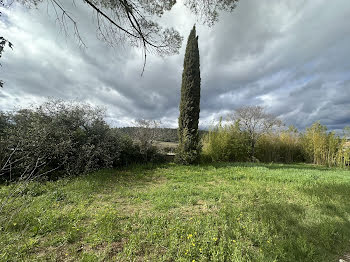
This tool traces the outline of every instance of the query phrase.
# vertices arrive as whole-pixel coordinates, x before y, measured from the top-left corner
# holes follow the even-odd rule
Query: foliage
[[[161,123],[161,122],[156,120],[138,119],[140,120],[136,120],[135,125],[139,128],[135,129],[135,141],[138,145],[140,150],[140,153],[144,156],[144,160],[145,162],[150,161],[152,156],[156,155],[156,148],[154,144],[156,140],[159,135],[159,127]]]
[[[320,122],[315,122],[311,127],[307,128],[305,133],[302,138],[302,142],[305,158],[306,156],[307,161],[312,163],[317,164],[332,166],[344,166],[349,165],[350,160],[349,156],[350,148],[346,146],[346,136],[342,139],[333,132],[327,133],[327,127],[320,124]]]
[[[118,166],[120,163],[121,156],[126,149],[127,139],[106,124],[104,120],[104,111],[98,108],[94,108],[86,104],[82,104],[57,100],[51,100],[38,107],[29,109],[24,109],[0,115],[0,168],[1,179],[11,180],[15,179],[26,180],[41,176],[48,176],[51,172],[73,175],[97,168]]]
[[[161,1],[159,0],[84,0],[83,4],[93,11],[92,16],[94,20],[99,39],[103,40],[112,46],[117,46],[123,43],[143,49],[144,61],[143,71],[146,63],[147,54],[150,52],[160,55],[172,55],[178,53],[182,43],[183,38],[178,31],[171,27],[164,27],[158,21],[157,17],[162,17],[165,12],[170,11],[177,1],[173,0]],[[54,0],[18,0],[16,1],[28,7],[36,7],[42,3],[47,3],[47,8],[52,8],[55,15],[56,20],[62,28],[65,33],[72,32],[80,45],[85,46],[85,42],[80,34],[79,27],[79,21],[76,15],[77,9],[82,8],[82,5],[78,4]],[[220,11],[226,11],[231,12],[236,6],[237,0],[220,0],[210,1],[186,0],[184,3],[190,10],[194,14],[205,24],[212,26],[218,19]],[[0,6],[8,8],[13,1],[0,0]]]
[[[42,183],[32,182],[24,193],[12,203],[14,207],[21,207],[22,203],[30,200],[27,206],[14,215],[7,209],[3,213],[12,215],[11,224],[1,224],[0,239],[1,261],[8,261],[261,261],[281,261],[285,262],[306,261],[338,261],[341,256],[348,251],[350,236],[350,205],[350,176],[347,170],[306,165],[290,165],[238,163],[234,164],[221,163],[212,165],[180,166],[171,164],[159,166],[151,165],[135,166],[120,170],[103,170],[83,176]],[[12,189],[13,185],[1,185],[0,190],[0,200]]]
[[[211,129],[207,134],[203,136],[203,147],[202,158],[206,163],[206,161],[215,162],[241,162],[249,160],[249,153],[250,147],[248,134],[245,132],[241,132],[238,122],[224,126],[221,119],[219,124]]]
[[[177,162],[184,164],[190,164],[198,162],[200,155],[200,149],[198,129],[200,106],[200,67],[198,43],[198,36],[196,36],[196,28],[194,26],[189,35],[184,59],[184,66],[182,78],[180,109],[179,124],[179,132],[178,130],[179,142],[178,151],[176,156]]]
[[[255,147],[258,140],[261,136],[271,133],[274,129],[281,126],[282,122],[273,115],[265,112],[265,108],[260,106],[244,106],[235,110],[233,115],[230,116],[233,121],[238,121],[240,128],[248,134],[250,142],[250,157],[253,162],[255,158]]]
[[[6,45],[7,45],[12,49],[13,46],[12,43],[5,39],[4,37],[0,36],[0,59],[2,55],[2,53],[3,51]]]
[[[6,45],[8,45],[11,49],[13,48],[13,44],[2,36],[0,34],[0,59],[2,56],[2,54]],[[0,0],[0,7],[7,7],[10,5],[6,3],[6,0]],[[2,88],[4,84],[4,83],[0,78],[0,88]],[[2,16],[2,12],[0,10],[0,17]],[[1,62],[0,65],[1,67]]]
[[[255,143],[255,157],[253,161],[289,163],[302,162],[306,162],[321,165],[345,167],[350,166],[350,147],[347,141],[346,129],[345,127],[343,138],[333,132],[327,132],[327,128],[316,121],[311,127],[307,128],[305,133],[300,133],[295,127],[291,126],[286,129],[277,129],[272,132],[260,133]],[[203,138],[203,147],[202,160],[206,162],[226,162],[245,161],[251,158],[251,134],[247,129],[243,129],[239,121],[223,125],[221,120],[218,125],[212,128]]]
[[[265,162],[280,162],[285,163],[302,162],[304,161],[303,152],[301,141],[300,134],[296,128],[291,126],[286,130],[282,130],[281,132],[266,134],[261,136],[257,142],[256,156],[260,161]]]
[[[238,0],[215,0],[207,1],[189,0],[185,0],[184,2],[185,6],[186,6],[195,14],[206,24],[210,26],[214,25],[218,20],[220,10],[221,11],[223,11],[232,12],[236,7]]]
[[[11,42],[10,42],[6,39],[4,37],[0,36],[0,59],[2,56],[2,54],[5,47],[7,45],[12,49],[13,46]],[[0,88],[3,87],[4,83],[1,79],[0,82]],[[2,6],[1,2],[0,4],[0,8]],[[1,11],[0,13],[0,18],[1,16]],[[0,65],[1,67],[1,62]]]

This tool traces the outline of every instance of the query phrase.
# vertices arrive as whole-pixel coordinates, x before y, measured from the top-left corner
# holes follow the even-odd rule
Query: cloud
[[[339,130],[350,123],[350,71],[350,54],[348,50],[350,43],[350,29],[347,25],[347,19],[350,15],[350,3],[346,0],[340,0],[332,6],[325,0],[306,1],[302,0],[270,1],[246,0],[240,2],[234,12],[221,14],[219,23],[210,28],[197,24],[201,62],[202,91],[201,96],[201,126],[207,126],[215,119],[243,105],[262,105],[285,121],[302,129],[318,120],[330,129]],[[8,110],[15,106],[26,106],[31,103],[39,103],[49,96],[67,99],[75,99],[106,107],[109,121],[115,125],[129,125],[133,119],[142,118],[162,119],[164,125],[177,127],[178,109],[184,51],[188,33],[196,20],[180,1],[159,20],[165,25],[175,27],[185,38],[179,55],[162,58],[149,54],[145,74],[140,76],[143,62],[141,51],[124,45],[112,48],[97,39],[91,12],[86,5],[80,4],[72,12],[79,24],[79,30],[88,49],[80,48],[71,33],[67,38],[60,30],[51,11],[46,12],[46,4],[39,6],[38,10],[29,10],[17,5],[6,11],[6,21],[0,21],[0,32],[14,43],[14,51],[6,49],[2,59],[1,77],[6,83],[4,89],[0,90],[0,110]],[[72,4],[67,0],[66,5]]]

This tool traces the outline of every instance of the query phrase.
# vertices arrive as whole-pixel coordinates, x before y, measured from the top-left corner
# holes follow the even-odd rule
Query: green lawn
[[[12,217],[9,224],[0,224],[0,261],[212,261],[334,261],[350,250],[350,171],[302,165],[256,164],[218,164],[187,167],[168,164],[159,166],[141,166],[120,170],[104,170],[80,177],[63,179],[54,182],[34,183],[4,211],[7,217]],[[11,188],[7,186],[0,186],[0,198],[4,198]],[[23,207],[16,213],[8,213],[16,206]]]

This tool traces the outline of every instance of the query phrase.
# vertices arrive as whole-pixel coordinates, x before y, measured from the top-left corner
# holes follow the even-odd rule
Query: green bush
[[[350,147],[347,146],[346,135],[342,138],[333,132],[327,132],[327,128],[316,121],[311,127],[307,128],[305,133],[300,133],[296,128],[292,126],[287,129],[261,134],[258,139],[256,145],[255,161],[288,163],[301,162],[307,162],[321,165],[346,167],[350,165]],[[241,130],[238,122],[224,126],[221,120],[218,125],[214,127],[206,134],[202,138],[203,147],[202,158],[203,162],[236,162],[249,161],[250,144],[249,143],[249,136],[246,132]]]
[[[110,128],[104,120],[104,111],[85,104],[55,100],[50,100],[39,107],[0,114],[0,178],[4,180],[11,180],[15,179],[26,180],[41,176],[73,175],[99,168],[113,167],[133,162],[139,162],[142,157],[131,139],[119,133],[117,129]]]
[[[297,129],[292,126],[285,130],[276,133],[264,134],[258,139],[256,147],[256,156],[260,161],[265,162],[278,162],[285,163],[302,162],[305,160],[304,158],[301,141],[301,136]]]
[[[249,160],[249,140],[246,133],[241,131],[237,123],[230,125],[223,126],[221,120],[218,125],[213,128],[206,134],[202,137],[203,145],[202,158],[204,161],[215,162],[222,162],[232,161],[241,162]]]
[[[327,127],[320,124],[320,122],[316,122],[310,127],[306,129],[306,132],[302,136],[302,142],[303,152],[305,157],[308,162],[315,164],[333,166],[346,166],[350,164],[350,148],[346,144],[346,133],[342,138],[333,132],[327,132]],[[343,130],[346,131],[347,127]]]

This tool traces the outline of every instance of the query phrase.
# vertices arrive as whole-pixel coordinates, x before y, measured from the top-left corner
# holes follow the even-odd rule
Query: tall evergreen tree
[[[181,97],[180,105],[179,128],[178,132],[179,140],[178,152],[176,158],[177,162],[184,164],[189,164],[196,163],[199,159],[200,147],[199,142],[198,127],[200,108],[200,64],[198,44],[198,36],[196,36],[196,28],[194,26],[189,35],[184,60],[184,67],[182,76]]]

